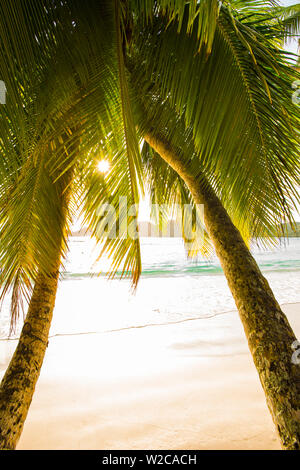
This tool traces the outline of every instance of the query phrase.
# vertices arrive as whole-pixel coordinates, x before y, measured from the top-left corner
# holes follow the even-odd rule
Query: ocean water
[[[155,325],[174,324],[191,320],[215,316],[236,308],[218,260],[214,257],[208,261],[200,258],[196,260],[188,260],[181,240],[177,238],[145,238],[141,240],[142,251],[143,273],[136,291],[132,292],[130,279],[108,280],[105,274],[110,260],[103,258],[96,263],[97,250],[92,240],[87,237],[73,237],[70,242],[70,251],[65,264],[65,271],[60,282],[51,332],[51,336],[106,332]],[[300,303],[300,239],[291,239],[286,243],[279,243],[276,248],[266,250],[260,249],[254,244],[252,251],[260,267],[270,284],[279,303]],[[0,338],[7,338],[9,333],[9,303],[8,298],[2,307],[0,315]],[[13,337],[17,337],[22,325],[21,320]]]

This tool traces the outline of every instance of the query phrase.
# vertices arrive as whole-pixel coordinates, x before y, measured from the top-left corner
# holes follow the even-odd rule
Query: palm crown
[[[158,162],[145,146],[143,161],[138,148],[144,133],[150,128],[169,139],[179,149],[195,171],[205,175],[246,237],[257,235],[272,236],[284,218],[292,221],[292,209],[297,196],[293,188],[299,180],[298,145],[299,112],[291,99],[291,85],[298,77],[280,46],[286,32],[276,8],[273,15],[259,2],[240,1],[224,2],[202,0],[189,2],[161,0],[156,2],[132,0],[127,2],[91,1],[87,2],[47,0],[43,2],[2,2],[0,8],[0,75],[7,87],[8,104],[0,109],[1,235],[2,297],[13,287],[13,316],[18,315],[19,299],[29,294],[38,271],[51,272],[54,251],[60,243],[62,253],[66,253],[68,226],[63,219],[59,196],[65,175],[72,170],[72,185],[68,219],[80,209],[94,236],[99,232],[99,205],[108,202],[118,208],[119,196],[126,196],[129,204],[137,204],[146,175],[155,201],[168,194],[169,204],[191,200],[188,189],[169,168]],[[127,237],[104,240],[104,249],[113,256],[112,274],[122,266],[123,274],[132,273],[133,283],[137,283],[141,271],[140,242]],[[101,152],[109,157],[112,171],[104,178],[94,170]],[[299,25],[285,13],[288,32]],[[117,208],[117,223],[125,217],[124,210]]]
[[[273,1],[247,0],[113,0],[42,0],[2,0],[0,7],[0,76],[7,88],[7,104],[0,109],[0,165],[1,185],[0,223],[1,245],[0,254],[2,299],[12,289],[12,323],[17,318],[24,295],[31,300],[16,350],[1,382],[0,391],[0,449],[15,448],[22,431],[45,355],[57,289],[60,263],[67,250],[70,218],[80,210],[86,222],[106,252],[112,256],[112,276],[121,266],[123,275],[131,274],[135,286],[141,273],[139,237],[101,237],[103,223],[100,204],[110,203],[116,208],[117,218],[114,222],[118,230],[127,216],[126,207],[118,205],[120,196],[127,198],[127,205],[137,204],[145,181],[150,188],[152,199],[173,208],[177,202],[205,203],[205,224],[239,311],[251,352],[283,447],[287,449],[299,449],[300,424],[299,419],[299,367],[291,363],[291,346],[297,338],[244,241],[253,236],[271,237],[278,234],[281,222],[292,219],[292,209],[298,197],[294,188],[299,184],[299,110],[292,97],[299,75],[283,47],[284,40],[299,32],[299,7],[284,10]],[[95,171],[100,155],[110,160],[111,171],[104,177]],[[197,241],[190,248],[191,255],[204,248]],[[130,223],[137,228],[136,212],[131,212]],[[205,236],[204,251],[210,247]],[[139,149],[143,138],[148,143]]]

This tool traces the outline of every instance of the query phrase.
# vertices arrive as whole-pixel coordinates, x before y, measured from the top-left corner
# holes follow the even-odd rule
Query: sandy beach
[[[105,333],[63,336],[58,336],[51,338],[42,371],[18,449],[216,449],[276,449],[280,448],[255,368],[249,353],[237,312],[233,311],[206,318],[159,326],[150,326]],[[283,306],[296,334],[300,337],[300,304],[289,304]],[[8,361],[16,342],[1,342],[1,357]],[[1,377],[6,364],[1,363]]]

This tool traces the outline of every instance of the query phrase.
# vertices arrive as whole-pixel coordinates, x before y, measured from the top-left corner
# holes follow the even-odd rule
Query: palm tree
[[[23,3],[2,2],[0,8],[0,73],[13,100],[2,111],[5,118],[1,122],[2,187],[0,262],[3,268],[2,287],[4,296],[13,288],[12,319],[17,317],[22,296],[31,297],[29,308],[18,346],[0,387],[0,448],[15,448],[23,427],[43,361],[54,304],[60,262],[67,248],[66,237],[70,213],[78,200],[87,221],[96,237],[99,229],[98,204],[109,202],[116,206],[120,195],[127,195],[129,203],[138,203],[138,184],[142,185],[142,168],[134,122],[139,126],[138,136],[144,136],[187,183],[182,193],[213,208],[206,217],[208,231],[220,257],[248,332],[252,328],[254,338],[260,337],[252,325],[262,325],[266,334],[259,342],[262,353],[254,356],[260,374],[273,379],[262,381],[285,448],[296,448],[299,443],[299,421],[292,414],[299,404],[294,401],[295,387],[290,388],[281,409],[283,415],[279,421],[275,387],[281,384],[277,364],[280,351],[284,352],[284,384],[287,391],[287,379],[296,375],[287,366],[287,345],[293,335],[282,312],[274,309],[275,302],[250,254],[219,200],[217,194],[244,235],[271,235],[282,214],[289,218],[291,213],[292,185],[297,178],[296,111],[289,106],[287,90],[292,76],[277,46],[281,30],[275,21],[272,31],[264,18],[260,21],[249,5],[257,2],[233,1],[233,10],[215,1],[189,2],[162,0],[156,3],[131,0],[127,2],[65,1],[46,0],[41,3],[29,0]],[[112,274],[123,264],[123,275],[131,271],[135,285],[141,272],[139,240],[107,238],[103,248],[114,254]],[[171,103],[172,115],[180,114],[194,149],[183,154],[179,150],[186,141],[178,132],[171,138],[165,131],[171,123],[152,113],[158,97]],[[105,180],[94,171],[99,152],[110,152],[112,169]],[[267,338],[274,344],[278,337],[283,346],[275,350],[276,356],[271,365],[266,362]],[[140,93],[129,89],[125,64],[127,50],[126,64],[136,83],[140,83]],[[264,302],[267,297],[273,309],[271,326],[267,321]],[[258,289],[262,289],[259,309],[252,303]],[[159,57],[150,43],[161,38]],[[209,84],[215,90],[202,97],[198,90],[207,90]],[[279,316],[286,327],[282,334],[278,328]],[[120,209],[117,224],[126,215]],[[141,71],[146,71],[146,84],[141,79]],[[193,170],[188,161],[188,155],[194,159]],[[228,246],[236,248],[230,259]],[[138,111],[140,102],[147,110]],[[286,110],[286,123],[280,113]],[[220,236],[227,240],[225,250]],[[277,145],[283,145],[282,157]],[[239,290],[235,279],[241,280]],[[223,226],[229,229],[227,238]],[[214,184],[214,193],[208,182]]]
[[[0,72],[8,91],[7,105],[1,108],[0,170],[1,174],[1,250],[0,254],[2,298],[12,291],[12,327],[20,313],[23,299],[31,301],[17,348],[2,381],[0,389],[0,448],[14,449],[20,437],[46,351],[56,292],[60,265],[66,252],[70,218],[79,200],[92,227],[96,209],[108,196],[100,176],[95,171],[100,151],[109,151],[112,165],[118,165],[118,178],[111,183],[132,204],[137,202],[138,160],[138,144],[135,135],[129,135],[131,112],[123,113],[128,93],[123,80],[122,45],[116,31],[118,9],[113,7],[110,2],[91,2],[83,8],[81,2],[48,2],[2,2],[0,8],[0,47],[1,59]],[[133,282],[136,283],[140,270],[139,241],[118,243],[119,252],[126,260],[127,270],[133,271]],[[87,28],[91,35],[86,37]],[[22,55],[19,47],[22,43]]]
[[[58,270],[67,250],[67,236],[73,208],[80,206],[86,220],[95,236],[99,233],[99,220],[98,209],[101,203],[116,203],[120,196],[126,196],[129,207],[138,203],[138,187],[142,187],[139,147],[130,106],[123,52],[124,47],[123,32],[125,26],[121,2],[91,0],[83,4],[80,0],[71,1],[47,0],[40,2],[30,0],[26,2],[3,1],[0,6],[0,51],[1,57],[0,74],[6,85],[8,98],[7,105],[1,108],[0,170],[1,174],[1,249],[0,253],[2,298],[12,292],[11,313],[13,327],[22,309],[23,299],[31,301],[17,348],[0,386],[0,448],[9,449],[15,448],[23,428],[43,361],[53,312],[58,278]],[[107,239],[103,248],[114,253],[113,272],[123,263],[123,275],[132,274],[133,287],[137,283],[141,270],[139,239]],[[100,153],[109,154],[113,171],[105,181],[95,170]],[[183,15],[182,1],[161,1],[162,8],[171,4],[175,15]],[[143,5],[139,12],[146,17],[153,13],[152,5]],[[118,221],[125,216],[123,208],[118,211]],[[131,6],[139,10],[139,2]]]
[[[154,133],[145,134],[145,139],[151,146],[178,174],[186,184],[196,204],[204,204],[205,210],[205,227],[214,246],[238,309],[248,342],[249,347],[267,399],[267,403],[271,413],[283,446],[287,449],[299,449],[299,421],[300,371],[298,366],[291,363],[291,346],[297,339],[287,319],[276,300],[268,283],[261,273],[243,238],[233,223],[221,202],[206,179],[200,174],[196,177],[189,164],[184,162],[180,151],[172,146],[169,141]]]
[[[284,30],[268,30],[267,38],[264,29],[267,24],[256,19],[238,16],[234,20],[236,30],[243,39],[238,45],[230,28],[231,18],[227,11],[217,24],[212,53],[208,59],[197,53],[197,37],[191,38],[171,27],[161,35],[163,27],[160,21],[145,29],[141,42],[141,48],[132,54],[131,70],[139,102],[144,139],[184,181],[195,203],[204,204],[206,228],[221,263],[240,315],[248,342],[282,446],[287,449],[300,449],[300,369],[291,363],[291,347],[296,338],[287,320],[243,239],[226,211],[225,206],[245,236],[275,236],[276,226],[280,227],[280,218],[285,215],[291,221],[290,205],[297,196],[292,189],[299,185],[299,149],[298,145],[299,111],[292,103],[290,95],[291,84],[296,76],[291,68],[287,67],[283,54],[276,45],[284,34]],[[220,81],[219,70],[225,70],[232,55],[241,77],[229,73]],[[156,171],[152,179],[153,193],[158,181],[168,182],[165,175],[159,179]],[[269,75],[272,66],[278,70],[279,82],[275,83]],[[252,53],[259,69],[254,76],[251,65]],[[169,55],[168,64],[162,62],[167,50]],[[177,110],[178,116],[174,118],[172,108]],[[212,122],[218,130],[212,134]],[[283,109],[287,120],[281,120]],[[184,143],[193,140],[194,144],[188,146]],[[171,112],[165,110],[168,101]],[[270,51],[266,49],[267,41],[271,46]],[[252,42],[254,34],[259,41]],[[187,133],[184,124],[191,127]],[[248,29],[251,23],[251,37]],[[214,161],[209,157],[214,153]]]

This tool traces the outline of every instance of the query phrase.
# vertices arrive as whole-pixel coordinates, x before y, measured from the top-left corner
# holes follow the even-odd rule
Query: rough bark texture
[[[56,259],[53,259],[52,272],[44,274],[40,271],[37,276],[25,321],[17,347],[0,385],[0,449],[14,450],[21,435],[39,376],[48,344],[48,339],[56,297],[61,259],[62,241],[57,245]],[[73,171],[71,168],[62,178],[60,186],[61,196],[61,224],[66,223]]]
[[[300,366],[292,363],[292,357],[293,351],[291,347],[296,338],[288,321],[277,302],[267,281],[263,276],[257,264],[220,201],[204,179],[195,178],[192,173],[176,151],[163,139],[150,132],[144,138],[164,160],[180,175],[187,185],[197,204],[204,204],[205,222],[206,228],[213,242],[232,293],[240,315],[253,359],[259,375],[266,397],[267,403],[284,449],[295,450],[300,450]]]
[[[39,274],[36,281],[29,308],[26,318],[16,350],[1,383],[0,392],[0,449],[5,449],[10,450],[15,449],[17,443],[20,437],[27,414],[29,409],[45,355],[56,295],[59,272],[59,267],[57,267],[57,271],[47,276]]]

